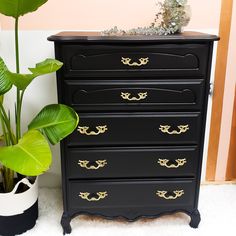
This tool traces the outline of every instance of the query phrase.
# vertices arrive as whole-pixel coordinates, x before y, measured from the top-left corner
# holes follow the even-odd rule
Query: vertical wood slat
[[[217,160],[219,143],[220,135],[220,131],[222,115],[223,101],[225,80],[227,64],[228,52],[231,24],[232,16],[233,0],[222,0],[221,8],[220,25],[219,32],[220,40],[218,44],[217,52],[216,67],[215,73],[214,92],[212,108],[212,112],[210,133],[210,137],[208,150],[208,154],[206,176],[206,181],[215,181],[215,176]]]
[[[232,123],[231,134],[230,145],[229,152],[229,156],[228,160],[227,165],[226,179],[227,181],[236,179],[236,87],[235,89],[234,106],[233,118]]]

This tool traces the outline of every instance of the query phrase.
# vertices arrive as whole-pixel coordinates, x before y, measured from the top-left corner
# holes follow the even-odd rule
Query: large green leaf
[[[30,83],[32,82],[35,77],[33,74],[21,74],[13,73],[9,71],[8,70],[7,75],[8,77],[12,83],[13,84],[19,89],[21,90],[25,90]]]
[[[23,175],[30,176],[36,176],[41,174],[48,170],[51,163],[52,157],[50,148],[48,143],[44,136],[37,130],[31,130],[26,133],[19,141],[19,143],[13,146],[0,147],[0,163],[4,166]]]
[[[9,71],[8,70],[7,75],[9,79],[18,89],[23,90],[37,77],[42,75],[51,73],[56,71],[62,67],[63,63],[57,60],[53,59],[46,59],[46,60],[40,63],[36,64],[36,67],[34,68],[29,68],[29,70],[33,73],[31,74],[21,74],[13,73]]]
[[[3,15],[10,16],[16,18],[17,18],[26,14],[27,13],[36,11],[38,8],[48,1],[49,0],[0,0],[0,13],[5,14]]]
[[[12,83],[8,76],[8,71],[7,67],[4,62],[2,58],[0,56],[0,95],[2,95],[9,91],[11,88],[12,87]]]
[[[47,137],[52,144],[55,144],[73,132],[76,127],[77,127],[79,119],[77,113],[71,108],[65,105],[59,104],[51,104],[53,105],[49,105],[42,109],[39,113],[28,126],[29,130],[36,129],[38,129],[42,131]]]
[[[37,63],[35,68],[29,68],[29,69],[33,74],[34,76],[38,76],[54,72],[58,70],[62,67],[63,63],[57,60],[48,58],[44,61],[39,63]]]

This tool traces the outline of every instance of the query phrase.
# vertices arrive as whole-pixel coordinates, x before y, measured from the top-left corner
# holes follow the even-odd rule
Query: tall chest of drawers
[[[213,44],[218,38],[217,36],[191,32],[169,36],[124,36],[120,37],[102,36],[98,33],[77,32],[63,32],[48,38],[55,42],[55,57],[64,63],[63,68],[57,74],[59,102],[69,105],[77,111],[80,117],[80,121],[77,130],[61,143],[62,176],[63,190],[64,211],[61,222],[65,234],[71,232],[70,222],[73,217],[83,214],[98,215],[111,219],[118,217],[123,217],[130,221],[143,217],[155,217],[176,212],[184,212],[190,216],[190,226],[196,228],[200,221],[200,215],[198,209],[198,200],[205,129]]]

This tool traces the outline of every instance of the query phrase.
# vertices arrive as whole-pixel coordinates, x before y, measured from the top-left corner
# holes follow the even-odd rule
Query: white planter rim
[[[16,184],[13,190],[9,193],[0,193],[0,216],[10,216],[22,214],[28,209],[32,206],[34,205],[38,198],[38,176],[33,184],[31,184],[27,178],[24,178]],[[22,183],[28,186],[29,188],[28,190],[22,193],[16,193],[18,186]]]

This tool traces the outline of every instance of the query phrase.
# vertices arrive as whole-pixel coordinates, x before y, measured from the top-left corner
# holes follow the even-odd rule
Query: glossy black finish
[[[198,210],[195,211],[190,214],[191,221],[190,222],[190,226],[193,228],[198,228],[198,226],[201,220],[201,218],[200,214]]]
[[[137,81],[137,80],[125,80],[120,79],[110,81],[106,80],[107,81],[89,80],[89,78],[86,80],[77,80],[73,79],[69,80],[64,80],[64,92],[65,96],[62,98],[64,103],[69,104],[79,111],[111,111],[154,110],[158,111],[163,110],[200,110],[202,105],[203,97],[204,99],[205,84],[204,80],[191,80],[193,79],[185,80],[148,80],[144,77],[145,81],[141,80]],[[140,100],[131,100],[134,99],[140,99],[139,93],[146,93],[146,96]],[[121,96],[125,93],[130,93],[128,99]]]
[[[166,146],[166,147],[120,148],[88,148],[70,149],[66,161],[68,168],[67,175],[68,179],[95,179],[124,178],[138,178],[177,177],[193,177],[197,174],[196,169],[199,153],[198,147],[194,146],[181,146],[183,147]],[[97,160],[105,160],[106,164],[102,167],[98,168]],[[176,168],[174,167],[178,166],[178,159],[184,160],[184,164]],[[168,159],[167,166],[163,165],[163,159]],[[84,161],[89,161],[85,168],[81,163],[84,163]],[[91,168],[91,166],[97,168],[88,170],[86,167]]]
[[[61,32],[55,35],[48,37],[48,41],[54,41],[60,43],[115,43],[132,44],[141,42],[146,44],[155,43],[193,43],[197,42],[206,43],[219,40],[219,37],[215,35],[212,35],[199,32],[186,31],[180,34],[169,35],[165,36],[160,36],[156,35],[150,36],[139,35],[131,36],[104,36],[99,32],[84,32],[69,31],[65,32]]]
[[[82,214],[91,215],[97,215],[110,219],[122,217],[129,221],[133,221],[143,217],[151,218],[182,211],[191,217],[190,226],[196,228],[200,221],[200,215],[198,211],[198,200],[205,129],[213,44],[219,37],[212,35],[190,32],[168,36],[138,36],[116,37],[102,36],[97,33],[81,33],[65,32],[48,38],[55,42],[56,58],[64,62],[64,67],[57,73],[58,79],[58,95],[59,101],[73,107],[79,113],[80,121],[78,129],[61,143],[63,193],[64,211],[61,222],[64,234],[71,232],[70,222],[72,218]],[[157,191],[167,191],[163,196],[158,198]],[[164,133],[160,127],[170,125]],[[176,196],[176,190],[183,190],[182,194]],[[98,126],[106,126],[100,133]],[[187,130],[182,130],[181,125],[188,126]],[[130,58],[128,63],[122,58]],[[185,159],[182,164],[178,159]],[[144,60],[139,58],[149,58]]]
[[[158,208],[167,207],[171,210],[177,209],[187,205],[187,206],[194,207],[194,198],[195,186],[193,180],[181,180],[175,181],[166,179],[158,180],[141,180],[135,179],[131,181],[129,180],[122,181],[118,180],[114,181],[89,180],[85,181],[69,181],[68,185],[69,199],[69,204],[68,206],[70,211],[79,211],[86,210],[92,208],[101,208],[105,206],[108,208],[135,208],[136,210],[140,207],[154,207]],[[107,191],[107,197],[98,201],[90,202],[79,197],[79,194],[85,192],[90,192],[89,198],[93,197],[97,198],[96,194],[99,192],[104,192]],[[167,200],[158,196],[156,191],[167,191],[166,196],[175,196],[174,190],[183,190],[184,194],[174,200]]]
[[[28,209],[22,214],[11,216],[0,216],[0,235],[3,236],[12,236],[21,234],[27,231],[28,230],[32,229],[35,225],[38,218],[38,199],[34,204],[33,206],[32,206]]]
[[[207,66],[206,62],[209,48],[206,44],[180,44],[142,45],[144,44],[136,45],[91,45],[88,47],[85,45],[70,44],[70,45],[65,44],[60,48],[65,58],[65,64],[63,68],[64,74],[65,77],[82,76],[86,77],[89,76],[99,77],[116,76],[131,76],[150,75],[187,76],[204,76],[207,72]],[[129,58],[131,63],[139,63],[140,58],[144,58],[147,59],[146,64],[139,66],[133,66],[127,65],[122,62],[123,58]]]
[[[94,146],[116,146],[139,145],[146,144],[144,145],[169,144],[197,144],[199,141],[201,129],[201,114],[198,112],[186,112],[182,113],[176,112],[169,113],[165,112],[159,113],[133,113],[79,113],[80,119],[79,127],[89,127],[88,132],[97,132],[97,126],[106,126],[106,131],[97,135],[88,136],[76,130],[68,137],[67,142],[68,146],[90,146],[91,144]],[[184,125],[188,125],[188,130],[181,132],[183,133],[172,135],[160,130],[162,126],[166,126],[166,125],[170,126],[169,132],[175,131],[180,132],[179,126]]]

